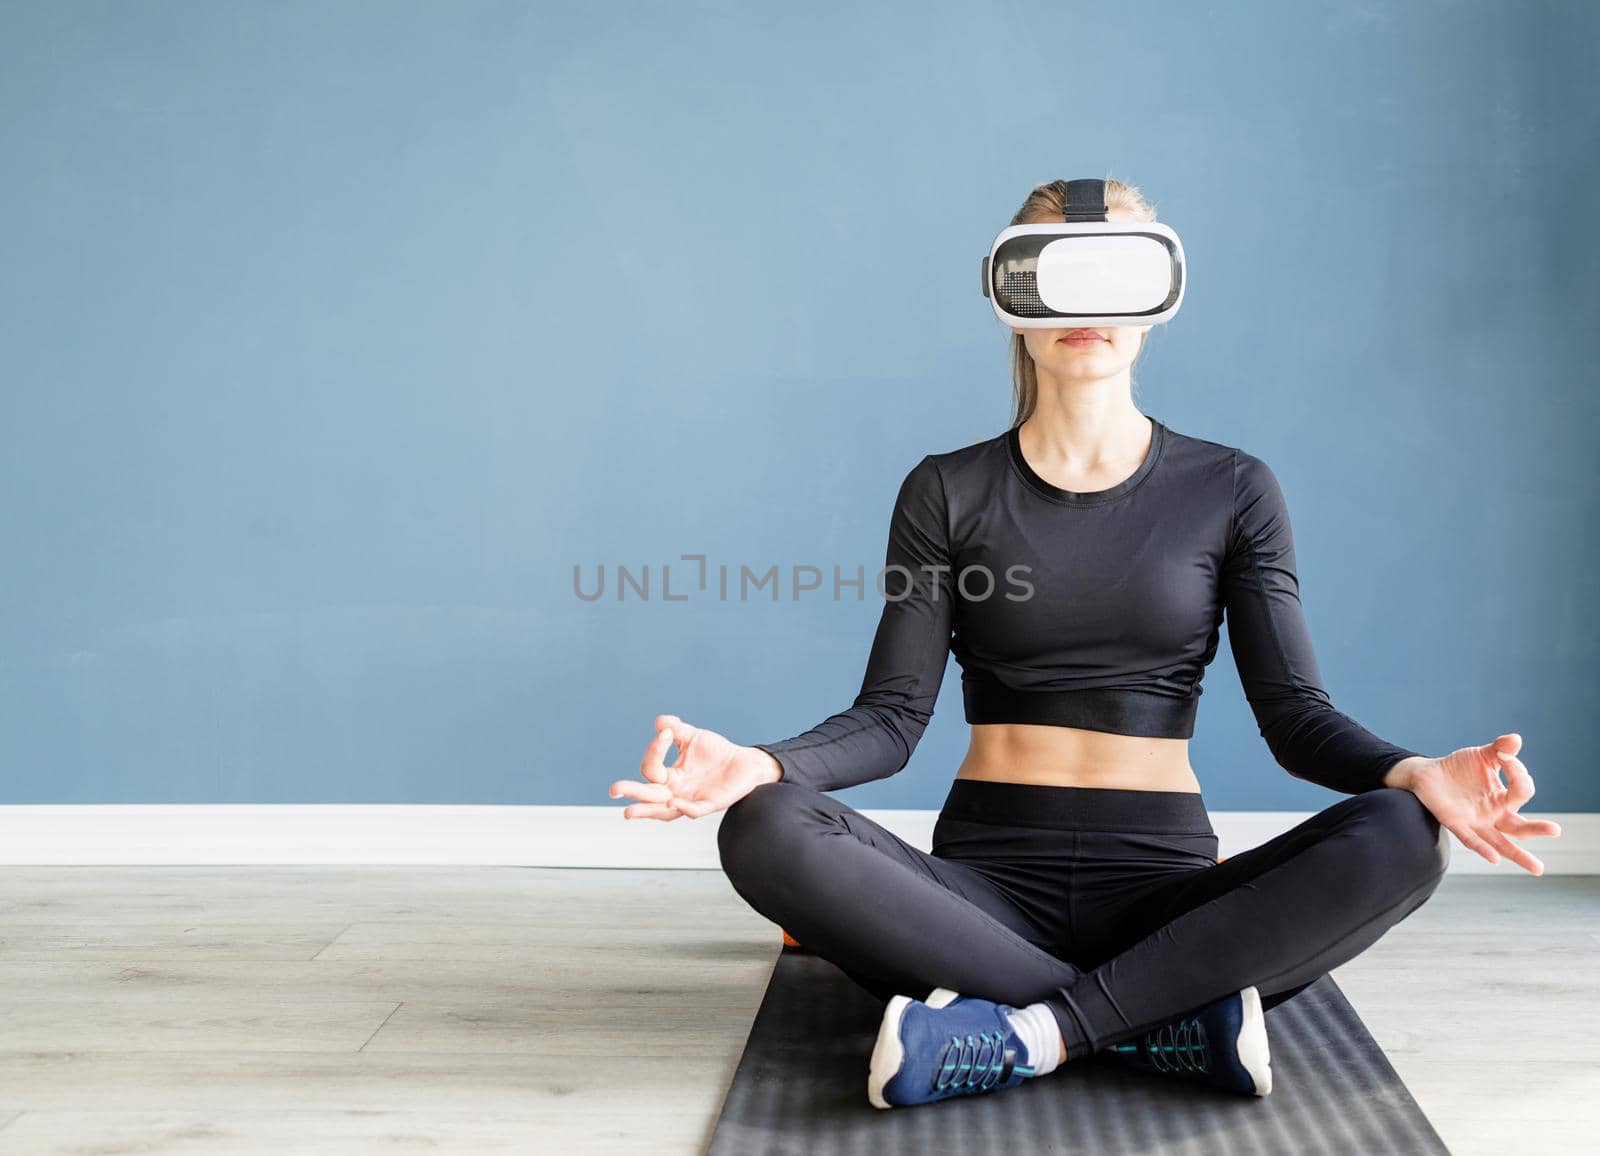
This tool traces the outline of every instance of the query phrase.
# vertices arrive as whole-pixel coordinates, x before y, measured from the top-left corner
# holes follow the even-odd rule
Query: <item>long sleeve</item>
[[[927,456],[904,478],[891,519],[882,584],[885,600],[860,692],[849,709],[831,716],[807,732],[779,742],[754,744],[774,756],[783,768],[783,778],[824,792],[892,776],[905,766],[931,717],[948,660],[953,618],[954,580],[951,571],[946,498],[938,465]]]
[[[1276,476],[1260,459],[1239,450],[1234,459],[1234,521],[1221,581],[1231,647],[1245,693],[1264,739],[1277,762],[1294,776],[1350,795],[1383,787],[1382,778],[1399,759],[1419,754],[1378,737],[1332,706],[1322,681],[1299,594],[1292,531],[1286,504]]]

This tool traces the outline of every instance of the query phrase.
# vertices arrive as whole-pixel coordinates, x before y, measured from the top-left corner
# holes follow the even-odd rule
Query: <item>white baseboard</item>
[[[616,806],[391,805],[0,805],[0,865],[484,865],[611,868],[720,869],[716,838],[721,813],[696,820],[623,820],[620,801]],[[1546,874],[1600,874],[1600,813],[1539,813],[1561,824],[1561,837],[1529,839],[1525,845],[1545,864]],[[1215,812],[1210,813],[1224,856],[1259,844],[1308,817],[1306,812]],[[937,810],[866,810],[862,812],[919,848],[929,849]],[[1527,874],[1505,860],[1494,866],[1455,842],[1451,872]]]

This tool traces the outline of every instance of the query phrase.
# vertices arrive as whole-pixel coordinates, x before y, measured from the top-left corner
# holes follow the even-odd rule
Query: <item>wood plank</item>
[[[273,962],[270,966],[247,960],[94,961],[50,960],[0,962],[0,992],[13,1001],[113,998],[127,1003],[217,999],[236,996],[303,1000],[379,1000],[457,1003],[596,997],[621,1003],[669,999],[687,1001],[712,997],[726,1000],[754,992],[753,1012],[779,949],[776,931],[752,941],[748,957],[696,961],[692,967],[676,966],[644,932],[637,943],[598,963],[588,956],[575,958],[559,949],[534,949],[521,959],[524,966],[508,967],[504,961],[387,959],[342,961],[322,959]]]
[[[624,1006],[590,997],[501,1004],[402,1004],[366,1046],[365,1051],[440,1054],[552,1053],[575,1057],[656,1056],[665,1059],[687,1054],[714,1057],[726,1054],[729,1040],[742,1040],[748,1033],[760,1000],[729,998],[722,992],[709,992],[687,1003],[660,997]]]
[[[223,903],[238,919],[289,908],[296,914],[359,918],[381,918],[384,912],[448,920],[477,914],[479,918],[501,918],[522,903],[579,904],[588,896],[602,897],[607,904],[654,911],[704,902],[716,911],[757,919],[719,870],[636,870],[543,868],[263,867],[0,867],[0,921],[38,922],[29,912],[52,918],[67,904],[76,919],[99,914],[117,922],[137,921],[140,912],[213,914],[212,906]]]
[[[571,1153],[575,1156],[635,1156],[642,1153],[692,1153],[703,1148],[710,1132],[702,1115],[665,1111],[648,1118],[599,1116],[582,1120],[557,1107],[546,1111],[503,1114],[428,1111],[162,1112],[27,1112],[5,1137],[6,1151],[39,1156],[81,1156],[85,1153],[137,1153],[155,1156],[204,1153],[208,1156],[323,1156],[347,1156],[369,1152],[437,1151],[468,1156],[480,1153]]]
[[[621,952],[648,951],[658,959],[671,958],[683,966],[697,967],[702,962],[772,960],[781,944],[780,936],[763,928],[704,926],[696,918],[661,923],[644,933],[638,924],[618,926],[595,924],[542,925],[533,921],[482,923],[453,923],[446,927],[418,922],[364,922],[352,924],[316,956],[319,961],[466,960],[532,966],[535,960],[560,955],[598,968]]]
[[[252,1111],[417,1110],[522,1114],[559,1111],[578,1121],[614,1118],[650,1118],[665,1111],[680,1111],[713,1121],[733,1075],[744,1038],[742,1033],[720,1056],[687,1055],[665,1062],[659,1057],[618,1056],[601,1065],[574,1065],[568,1057],[551,1054],[438,1054],[387,1052],[132,1052],[0,1051],[0,1111]]]
[[[0,929],[0,960],[229,958],[267,961],[309,959],[328,945],[350,925],[343,923],[330,924],[223,922],[194,923],[172,922],[103,924],[80,930],[70,919],[59,923],[13,923]]]
[[[155,1005],[100,999],[47,1002],[0,1000],[0,1046],[8,1052],[53,1051],[254,1051],[267,1052],[354,1051],[360,1049],[399,1006],[391,1002],[299,1002],[240,997],[217,1000],[188,999]]]

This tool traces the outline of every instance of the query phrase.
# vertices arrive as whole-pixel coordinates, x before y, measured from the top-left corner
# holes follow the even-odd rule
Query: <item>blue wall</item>
[[[1034,183],[1110,174],[1139,184],[1185,240],[1193,278],[1182,314],[1150,342],[1135,402],[1176,429],[1249,449],[1275,467],[1294,510],[1306,607],[1334,702],[1386,738],[1437,754],[1517,729],[1545,811],[1600,808],[1589,752],[1597,696],[1596,245],[1591,227],[1600,156],[1600,89],[1590,66],[1600,9],[1588,4],[1342,3],[947,4],[29,3],[0,4],[0,550],[0,802],[425,802],[605,804],[610,781],[634,775],[655,714],[667,710],[746,742],[787,737],[851,701],[878,613],[875,601],[660,599],[660,566],[690,552],[733,566],[878,566],[895,486],[919,457],[997,434],[1008,421],[1007,335],[977,291],[977,258]],[[1208,679],[1192,758],[1214,809],[1298,809],[1334,799],[1278,770],[1256,732],[1225,645]],[[857,806],[938,806],[966,742],[954,667],[932,728],[905,773],[847,794]],[[651,567],[650,600],[577,599],[572,569]],[[880,270],[894,262],[918,289],[912,309],[885,307]]]

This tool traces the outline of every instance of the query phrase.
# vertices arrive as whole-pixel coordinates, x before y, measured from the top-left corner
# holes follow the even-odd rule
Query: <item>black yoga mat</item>
[[[1266,1011],[1274,1086],[1267,1097],[1244,1097],[1123,1067],[1109,1056],[1072,1061],[1055,1072],[1004,1091],[880,1111],[868,1103],[865,1092],[868,1061],[885,1006],[831,963],[803,949],[784,946],[779,957],[705,1156],[883,1156],[946,1153],[975,1156],[1057,1153],[1127,1154],[1349,1156],[1390,1153],[1417,1156],[1449,1152],[1330,975],[1323,977],[1291,999]]]

